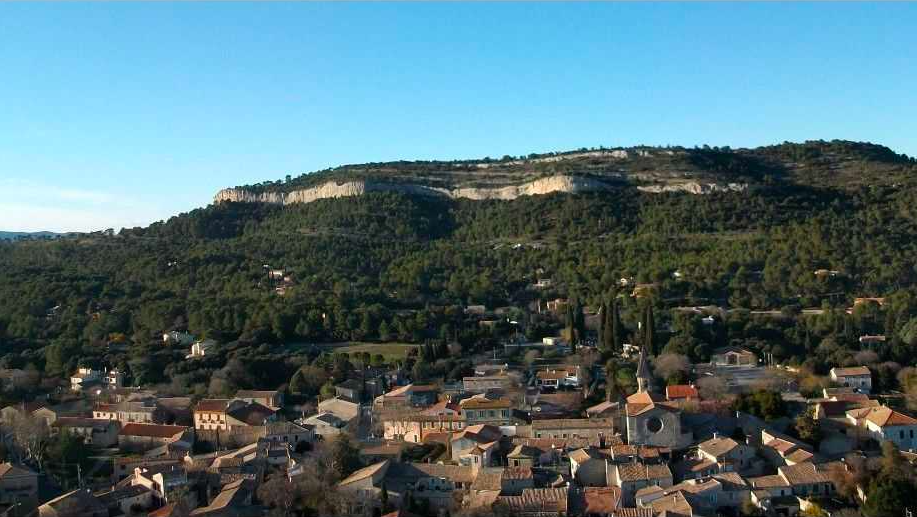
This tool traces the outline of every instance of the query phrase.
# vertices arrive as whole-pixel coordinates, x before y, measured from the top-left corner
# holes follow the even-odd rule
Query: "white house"
[[[917,419],[891,409],[885,406],[856,409],[847,412],[848,419],[853,423],[864,428],[869,436],[877,441],[891,441],[897,445],[900,450],[906,450],[917,449]]]
[[[185,357],[190,358],[205,357],[212,348],[216,343],[214,340],[209,339],[205,340],[201,340],[197,341],[192,344],[190,354]]]
[[[872,379],[870,370],[864,366],[856,366],[858,367],[838,368],[832,368],[830,371],[830,377],[833,382],[842,386],[854,388],[863,393],[870,393],[872,385]]]

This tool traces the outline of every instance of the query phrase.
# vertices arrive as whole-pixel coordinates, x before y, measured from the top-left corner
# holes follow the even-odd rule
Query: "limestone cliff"
[[[471,187],[445,188],[406,183],[391,183],[368,180],[357,180],[340,183],[330,181],[315,187],[285,192],[272,192],[254,193],[243,189],[231,188],[220,190],[214,198],[214,204],[226,201],[243,202],[256,202],[280,204],[306,203],[321,199],[358,196],[368,192],[381,192],[386,191],[420,195],[442,196],[452,198],[463,198],[477,200],[495,199],[502,200],[511,200],[521,196],[547,194],[556,192],[569,193],[603,190],[610,187],[607,183],[589,178],[564,175],[556,175],[515,185],[496,187]]]

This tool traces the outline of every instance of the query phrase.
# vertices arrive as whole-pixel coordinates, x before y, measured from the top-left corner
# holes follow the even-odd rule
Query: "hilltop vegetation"
[[[153,346],[159,333],[176,327],[232,345],[253,361],[285,342],[361,341],[422,343],[428,340],[457,341],[472,348],[496,341],[509,332],[506,322],[486,329],[463,315],[463,306],[516,307],[509,312],[533,339],[558,331],[557,322],[521,311],[535,301],[569,296],[592,308],[619,293],[625,326],[633,333],[646,303],[655,306],[662,345],[699,361],[707,358],[712,347],[732,342],[773,354],[777,361],[808,362],[818,369],[853,361],[861,334],[886,334],[890,340],[878,351],[881,359],[912,365],[917,349],[912,318],[917,314],[917,190],[913,161],[871,144],[788,144],[749,151],[691,150],[687,157],[712,174],[738,175],[758,182],[755,189],[698,196],[680,193],[648,194],[626,187],[602,193],[521,197],[513,201],[446,200],[384,192],[289,206],[231,203],[199,209],[147,227],[123,230],[117,235],[82,235],[64,239],[0,244],[0,368],[33,366],[49,375],[62,375],[81,361],[122,365],[137,378],[156,383],[176,370],[162,367],[182,357]],[[735,310],[712,329],[702,328],[697,317],[676,316],[672,307],[711,304],[736,309],[783,311],[787,318],[765,318]],[[652,296],[638,300],[616,285],[620,278],[658,285]],[[281,297],[276,293],[264,265],[292,274],[292,284]],[[861,296],[887,297],[883,308],[867,304],[848,315],[844,310]],[[755,164],[775,161],[800,164],[775,171]],[[552,278],[554,286],[540,291],[530,287],[539,278]],[[802,316],[799,310],[814,307],[826,309],[820,316]],[[112,341],[133,344],[124,352],[105,346]],[[813,274],[818,268],[837,272],[826,277]]]
[[[287,192],[316,186],[329,181],[372,180],[399,183],[416,183],[432,187],[489,187],[513,184],[553,175],[569,175],[593,177],[615,184],[645,184],[687,181],[747,183],[753,185],[770,185],[776,182],[823,187],[852,188],[867,185],[889,185],[910,179],[915,160],[876,144],[845,141],[811,141],[803,143],[787,143],[750,149],[732,149],[725,147],[686,148],[682,147],[584,148],[569,152],[507,156],[497,159],[438,161],[405,161],[346,165],[252,185],[237,187],[252,192]]]

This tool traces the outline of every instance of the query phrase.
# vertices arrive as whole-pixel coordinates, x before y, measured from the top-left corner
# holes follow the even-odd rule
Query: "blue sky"
[[[349,163],[395,159],[466,158],[570,149],[584,146],[654,144],[755,146],[789,140],[841,138],[872,141],[917,156],[917,30],[917,4],[729,4],[723,3],[473,4],[157,3],[142,4],[0,4],[0,230],[90,230],[141,225],[207,204],[218,189]]]

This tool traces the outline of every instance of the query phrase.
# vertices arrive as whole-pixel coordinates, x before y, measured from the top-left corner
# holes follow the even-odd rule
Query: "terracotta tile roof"
[[[502,479],[503,473],[501,468],[486,468],[479,471],[470,488],[473,491],[500,491],[502,488]]]
[[[801,463],[810,460],[815,456],[811,453],[803,449],[798,449],[785,456],[785,459],[794,463]]]
[[[618,408],[620,404],[617,402],[605,401],[590,407],[586,409],[587,414],[591,414],[600,413]]]
[[[521,496],[502,496],[497,499],[496,504],[508,508],[513,514],[522,513],[555,514],[566,514],[568,507],[568,488],[533,488],[531,489],[523,489]]]
[[[671,478],[672,474],[668,466],[664,464],[656,465],[646,465],[639,463],[628,463],[624,464],[619,464],[615,465],[618,476],[622,481],[628,481],[647,480]]]
[[[507,467],[503,469],[502,478],[504,480],[518,480],[533,479],[533,474],[532,469],[528,467]]]
[[[613,420],[609,419],[549,419],[547,420],[534,420],[532,423],[532,430],[559,429],[611,429],[614,425]]]
[[[747,480],[751,485],[753,487],[757,489],[763,489],[779,487],[787,487],[789,486],[787,482],[782,476],[774,474],[775,475],[769,475],[747,478]]]
[[[277,413],[272,409],[259,403],[255,402],[231,410],[227,414],[240,421],[253,426],[263,425],[265,420]]]
[[[541,449],[536,447],[524,444],[519,444],[506,456],[509,458],[517,458],[524,457],[535,458],[539,457],[542,453]]]
[[[139,423],[128,423],[123,426],[119,434],[123,436],[149,437],[160,438],[170,438],[185,431],[187,428],[182,426]]]
[[[354,472],[346,478],[338,483],[339,486],[347,485],[367,478],[372,476],[378,472],[381,471],[385,472],[390,466],[390,460],[384,460],[384,461],[365,467]]]
[[[718,458],[729,453],[740,445],[738,442],[731,438],[713,438],[698,444],[698,448],[705,453]]]
[[[669,400],[678,399],[699,399],[699,393],[697,389],[694,385],[670,385],[666,387],[666,396]]]
[[[197,404],[194,411],[201,412],[225,412],[230,400],[231,399],[202,399]]]
[[[856,366],[858,367],[836,368],[832,368],[831,372],[838,377],[846,377],[867,376],[871,376],[870,370],[865,366]]]
[[[609,514],[619,509],[621,500],[621,489],[618,487],[586,487],[584,490],[584,497],[585,503],[584,514]]]
[[[653,517],[653,508],[619,508],[614,511],[611,517]]]
[[[819,469],[815,464],[808,462],[793,465],[789,465],[778,467],[778,472],[789,484],[793,485],[817,483],[827,483],[831,482],[830,476],[826,470]]]
[[[489,399],[482,397],[472,397],[462,400],[459,404],[462,409],[507,409],[512,406],[512,402],[508,399]]]
[[[543,380],[562,380],[566,378],[570,373],[565,370],[550,370],[548,371],[539,371],[535,374],[537,378]]]
[[[868,421],[881,427],[892,426],[904,426],[917,425],[917,419],[896,411],[884,406],[868,408],[866,413],[863,417]]]

